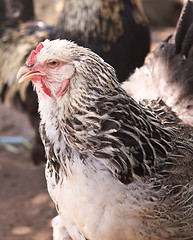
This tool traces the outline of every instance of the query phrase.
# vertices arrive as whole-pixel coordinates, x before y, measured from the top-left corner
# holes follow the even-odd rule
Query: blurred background
[[[31,152],[32,144],[35,133],[27,115],[15,108],[8,106],[9,104],[1,102],[0,105],[0,240],[52,240],[51,220],[56,214],[55,208],[47,192],[44,174],[44,162],[37,165],[31,160],[32,157]],[[12,39],[4,35],[5,31],[16,24],[22,23],[31,14],[31,21],[34,17],[38,20],[40,20],[49,25],[56,25],[60,14],[63,8],[64,0],[33,0],[34,14],[30,0],[28,6],[24,12],[25,13],[21,18],[22,0],[17,0],[13,1],[9,0],[0,0],[0,47],[4,47],[3,43],[8,42]],[[146,0],[138,1],[131,0],[131,2],[137,2],[143,6],[145,16],[147,17],[151,36],[150,51],[154,49],[166,38],[173,33],[183,5],[184,0]],[[4,61],[0,53],[0,63]],[[13,30],[9,30],[9,37],[10,35]],[[14,55],[15,60],[18,57]],[[2,65],[0,64],[0,73]],[[10,51],[14,52],[14,48]]]

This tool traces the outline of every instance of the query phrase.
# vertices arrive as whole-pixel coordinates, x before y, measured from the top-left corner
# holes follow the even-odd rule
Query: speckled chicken
[[[174,34],[165,41],[154,51],[147,56],[144,66],[136,70],[134,74],[129,77],[128,80],[123,83],[122,86],[127,92],[137,100],[162,98],[185,123],[193,124],[193,67],[192,69],[193,61],[193,1],[188,0],[183,9]]]
[[[38,45],[18,73],[19,83],[31,80],[38,95],[41,119],[40,130],[47,157],[46,175],[48,190],[55,204],[59,215],[53,220],[54,234],[54,240],[68,239],[79,240],[140,240],[193,239],[193,153],[192,128],[185,126],[162,101],[146,105],[139,104],[126,93],[119,85],[114,69],[96,54],[87,49],[66,40],[46,40]]]
[[[104,58],[108,62],[114,66],[119,77],[119,81],[123,81],[138,66],[142,65],[145,57],[149,50],[150,41],[148,24],[139,0],[118,0],[120,1],[98,0],[93,1],[91,0],[70,0],[64,2],[64,7],[57,26],[53,28],[40,22],[32,22],[21,24],[15,29],[11,28],[7,29],[3,34],[1,38],[2,43],[0,49],[0,63],[1,67],[0,72],[0,95],[2,100],[22,108],[29,116],[30,121],[32,125],[37,131],[39,123],[39,117],[37,109],[37,98],[32,89],[31,83],[26,83],[19,89],[15,76],[18,69],[25,61],[29,53],[38,43],[44,39],[49,38],[53,39],[58,38],[66,38],[74,41],[82,45],[90,48]],[[44,157],[44,152],[40,140],[38,131],[36,133],[36,140],[32,151],[32,155],[34,162],[39,163]]]

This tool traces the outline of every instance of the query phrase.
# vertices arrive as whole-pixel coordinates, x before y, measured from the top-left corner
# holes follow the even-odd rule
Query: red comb
[[[38,54],[43,47],[44,47],[42,43],[43,42],[39,43],[39,44],[36,49],[37,50],[33,50],[30,55],[26,62],[27,65],[33,65],[35,63],[36,59],[37,52]]]

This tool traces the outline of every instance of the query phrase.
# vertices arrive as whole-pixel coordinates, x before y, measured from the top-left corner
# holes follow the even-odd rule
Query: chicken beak
[[[31,80],[31,81],[37,78],[37,76],[40,76],[41,75],[39,71],[31,70],[30,69],[30,68],[25,65],[23,66],[19,69],[19,70],[17,74],[17,78],[19,79],[18,83],[21,83],[27,80]]]

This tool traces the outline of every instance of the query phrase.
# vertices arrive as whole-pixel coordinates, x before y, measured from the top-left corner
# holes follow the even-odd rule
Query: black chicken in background
[[[81,0],[78,2],[75,0],[65,1],[63,10],[61,14],[57,25],[54,31],[53,39],[57,38],[71,40],[82,46],[87,47],[102,57],[106,61],[114,67],[119,81],[120,82],[124,81],[136,68],[142,66],[144,62],[144,58],[150,50],[150,33],[147,19],[144,13],[142,5],[139,0],[117,0],[113,1],[109,0],[96,0],[93,2],[92,0],[86,1]]]
[[[122,84],[122,86],[127,92],[131,96],[138,100],[145,99],[153,100],[152,99],[160,98],[164,100],[168,106],[170,106],[180,119],[181,118],[185,123],[192,124],[193,122],[193,51],[193,1],[188,0],[183,9],[175,30],[174,34],[166,39],[158,48],[147,56],[144,66],[136,70],[134,74],[129,77],[127,81]]]
[[[40,139],[39,130],[39,115],[37,111],[37,98],[36,94],[33,90],[30,82],[23,83],[22,87],[18,85],[16,74],[21,65],[23,65],[27,57],[31,51],[37,44],[45,39],[51,39],[64,38],[74,41],[80,45],[87,47],[91,49],[103,58],[115,68],[120,82],[124,80],[133,72],[136,67],[140,67],[143,63],[144,59],[150,48],[150,34],[147,20],[143,12],[142,6],[139,0],[118,0],[112,1],[108,0],[82,1],[71,0],[69,1],[64,1],[64,6],[58,22],[56,26],[49,26],[42,22],[34,20],[32,21],[15,21],[17,26],[6,28],[1,25],[0,34],[1,39],[0,52],[0,96],[3,102],[7,102],[11,105],[16,107],[28,114],[30,122],[36,132],[36,136],[32,150],[32,159],[37,164],[45,159],[43,146]],[[17,1],[26,6],[26,1],[17,0]]]

